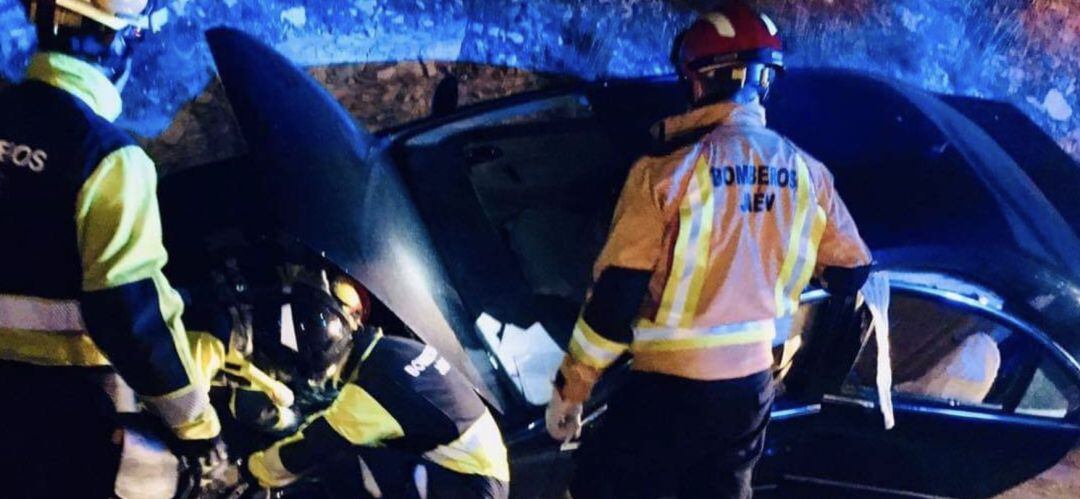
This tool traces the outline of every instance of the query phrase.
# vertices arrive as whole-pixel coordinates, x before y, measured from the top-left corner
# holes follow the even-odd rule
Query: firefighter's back
[[[0,453],[0,466],[8,497],[47,497],[63,491],[105,495],[111,489],[119,448],[112,443],[115,429],[114,407],[100,386],[108,372],[94,370],[109,363],[85,333],[78,302],[82,279],[76,227],[76,203],[83,182],[105,155],[130,144],[132,140],[70,93],[39,81],[29,80],[0,92],[0,235],[0,363],[0,393],[19,404],[1,417],[6,448],[19,451]]]
[[[650,284],[650,297],[644,318],[636,324],[632,350],[635,356],[634,369],[707,380],[739,378],[768,368],[772,363],[771,342],[789,324],[800,294],[814,270],[817,246],[825,225],[825,211],[819,207],[816,177],[821,175],[817,163],[782,136],[764,126],[763,108],[757,103],[739,106],[719,105],[703,111],[715,125],[693,144],[635,167],[653,169],[651,187],[660,203],[662,215],[667,222],[660,262]]]
[[[75,299],[79,293],[82,276],[76,237],[76,201],[83,184],[103,158],[116,150],[133,144],[132,138],[98,115],[74,95],[40,81],[29,80],[0,93],[0,232],[10,244],[0,245],[0,293],[43,297],[53,299]]]

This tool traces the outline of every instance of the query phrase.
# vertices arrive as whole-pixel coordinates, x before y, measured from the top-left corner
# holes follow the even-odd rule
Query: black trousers
[[[577,468],[570,488],[574,499],[731,498],[748,498],[752,495],[751,482],[752,470],[762,451],[774,393],[771,372],[764,371],[744,378],[716,381],[700,381],[652,373],[632,372],[625,384],[614,395],[602,425],[584,440],[575,457]]]
[[[0,412],[0,496],[13,499],[62,497],[71,498],[104,499],[112,496],[121,448],[113,439],[118,426],[114,405],[101,386],[101,378],[108,372],[94,369],[59,367],[43,367],[15,362],[0,361],[0,397],[4,398],[3,408]]]

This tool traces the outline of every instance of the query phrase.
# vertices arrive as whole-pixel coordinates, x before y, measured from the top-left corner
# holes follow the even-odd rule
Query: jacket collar
[[[652,130],[653,135],[658,141],[667,142],[677,139],[681,136],[689,133],[706,129],[710,130],[718,126],[752,126],[761,127],[765,126],[765,108],[755,99],[749,103],[741,104],[729,101],[721,102],[700,107],[685,113],[667,118],[655,124]]]
[[[113,122],[121,113],[122,103],[119,91],[108,78],[92,65],[70,56],[55,52],[44,52],[33,55],[26,78],[43,82],[72,94],[81,100],[100,116]]]
[[[383,337],[381,329],[371,327],[363,326],[353,334],[353,342],[352,349],[347,357],[347,359],[335,375],[336,380],[335,385],[340,385],[344,382],[350,382],[354,380],[360,368],[370,355],[375,346]]]

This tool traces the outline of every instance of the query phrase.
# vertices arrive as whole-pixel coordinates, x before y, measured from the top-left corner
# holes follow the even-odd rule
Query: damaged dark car
[[[932,94],[907,86],[841,70],[797,69],[781,77],[768,104],[770,124],[828,165],[880,268],[889,272],[892,285],[891,336],[896,428],[884,429],[874,387],[876,351],[865,312],[853,316],[815,285],[805,291],[793,334],[775,341],[777,396],[764,457],[754,474],[759,497],[910,496],[988,497],[1009,489],[1054,465],[1076,445],[1080,432],[1080,202],[1068,186],[1080,185],[1077,164],[1015,108],[998,102]],[[197,290],[219,264],[268,239],[316,253],[366,287],[377,301],[371,321],[390,334],[413,337],[435,347],[471,380],[495,413],[510,448],[514,498],[560,497],[572,472],[575,442],[560,445],[545,434],[543,416],[555,370],[591,280],[591,267],[605,237],[618,192],[633,160],[650,149],[650,124],[687,107],[684,92],[673,78],[585,83],[487,102],[371,135],[305,73],[271,49],[240,32],[222,29],[208,35],[220,75],[247,142],[249,155],[191,169],[163,178],[160,195],[172,283]],[[610,371],[586,409],[586,432],[603,423],[604,399],[629,366]]]

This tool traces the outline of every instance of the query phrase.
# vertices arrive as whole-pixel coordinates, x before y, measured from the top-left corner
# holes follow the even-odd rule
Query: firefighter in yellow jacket
[[[766,128],[763,100],[782,61],[781,43],[772,20],[737,1],[701,17],[677,39],[673,58],[693,97],[690,112],[661,121],[654,131],[662,143],[660,153],[640,159],[631,170],[617,206],[609,238],[594,268],[596,280],[574,330],[547,414],[548,431],[559,440],[571,438],[579,431],[581,408],[598,376],[621,355],[632,354],[632,374],[610,401],[603,425],[582,444],[571,492],[575,498],[749,497],[752,467],[761,453],[773,395],[771,343],[778,331],[788,327],[803,290],[815,272],[837,293],[859,289],[872,260],[825,167],[782,136]]]
[[[39,51],[32,59],[24,82],[0,92],[0,271],[0,389],[6,401],[0,427],[0,475],[5,497],[110,497],[117,464],[115,409],[99,385],[114,369],[139,396],[142,404],[169,428],[183,452],[202,453],[219,433],[219,422],[207,396],[206,380],[192,359],[188,338],[181,320],[182,303],[161,272],[166,262],[156,197],[156,171],[150,159],[128,135],[111,123],[121,112],[120,90],[130,71],[133,45],[145,30],[150,9],[146,0],[34,0],[26,4],[38,31]]]
[[[383,335],[378,329],[362,326],[365,292],[346,277],[331,278],[326,272],[289,264],[280,287],[254,290],[252,362],[292,388],[306,422],[292,434],[247,457],[242,466],[259,488],[289,487],[305,476],[314,476],[340,493],[361,497],[506,499],[508,493],[509,473],[506,449],[494,417],[464,375],[433,348],[413,340]],[[364,462],[363,468],[357,466],[356,455]],[[323,398],[325,403],[310,403]]]

